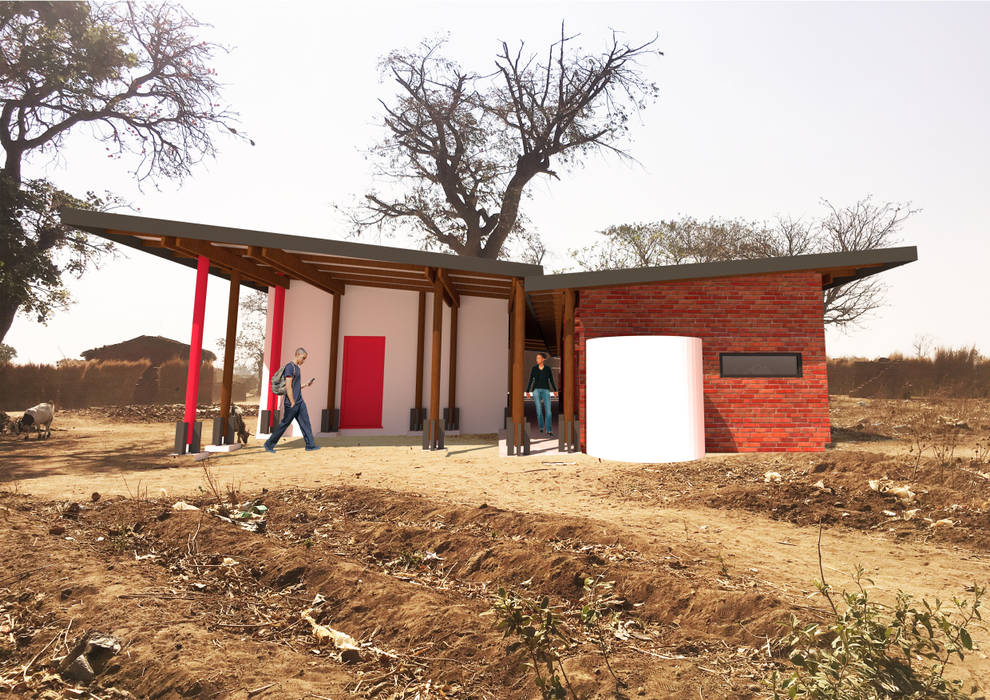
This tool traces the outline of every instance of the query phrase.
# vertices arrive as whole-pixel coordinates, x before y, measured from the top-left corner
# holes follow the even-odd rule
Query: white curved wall
[[[672,462],[699,459],[705,454],[702,354],[701,338],[674,336],[615,336],[587,340],[586,352],[586,441],[588,454],[604,459],[640,462]]]

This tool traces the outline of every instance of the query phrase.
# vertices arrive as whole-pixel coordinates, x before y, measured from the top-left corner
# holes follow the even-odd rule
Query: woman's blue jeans
[[[552,432],[553,428],[553,419],[551,405],[551,392],[547,389],[534,389],[533,394],[536,410],[538,426],[541,430],[548,432]]]

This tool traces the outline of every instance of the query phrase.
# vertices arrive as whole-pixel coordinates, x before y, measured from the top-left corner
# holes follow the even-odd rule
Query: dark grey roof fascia
[[[62,223],[102,236],[108,231],[112,231],[186,238],[223,243],[247,245],[384,262],[393,262],[425,267],[435,267],[462,271],[495,274],[513,277],[542,274],[542,266],[517,262],[494,260],[346,241],[276,233],[101,212],[64,207],[60,212]]]
[[[651,267],[527,276],[524,281],[526,291],[531,292],[573,288],[603,287],[669,281],[828,269],[870,267],[855,274],[859,278],[917,260],[917,248],[913,246],[860,251],[817,254],[748,260],[739,260]]]

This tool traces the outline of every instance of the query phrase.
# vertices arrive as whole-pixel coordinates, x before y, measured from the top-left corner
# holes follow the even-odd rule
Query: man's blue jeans
[[[538,389],[533,390],[533,395],[535,403],[538,427],[542,430],[552,434],[553,426],[553,419],[551,405],[551,393],[549,389]]]
[[[269,447],[274,447],[281,437],[291,424],[293,420],[296,420],[303,434],[306,447],[311,447],[315,446],[310,422],[307,409],[304,401],[300,400],[285,408],[283,417],[280,423],[271,434],[265,444]]]

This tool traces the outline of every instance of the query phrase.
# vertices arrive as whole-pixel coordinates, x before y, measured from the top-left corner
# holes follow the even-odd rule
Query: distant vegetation
[[[27,408],[40,402],[55,401],[57,409],[136,404],[171,404],[184,402],[188,365],[187,360],[175,358],[154,369],[147,359],[135,361],[108,360],[104,361],[64,360],[55,365],[45,364],[0,365],[0,384],[3,388],[0,409],[6,410]],[[210,362],[202,365],[198,404],[210,404],[220,393],[214,386],[219,374]],[[243,401],[249,391],[253,391],[257,385],[256,377],[235,377],[233,385],[233,401]]]
[[[909,398],[913,396],[952,398],[990,398],[990,358],[983,355],[974,347],[957,349],[938,347],[931,354],[908,357],[895,352],[888,358],[869,360],[854,358],[840,358],[829,360],[827,368],[830,393],[873,398]]]

